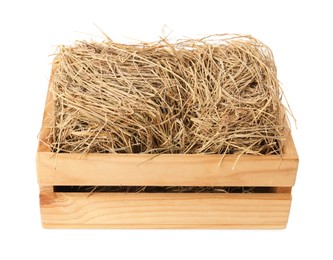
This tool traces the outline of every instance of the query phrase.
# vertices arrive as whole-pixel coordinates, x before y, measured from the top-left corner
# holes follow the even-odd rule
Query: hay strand
[[[236,35],[214,35],[205,38],[181,40],[173,43],[164,38],[157,42],[128,45],[107,40],[101,43],[80,41],[70,46],[59,46],[55,61],[56,69],[49,87],[54,99],[54,115],[49,138],[50,149],[55,152],[78,153],[147,153],[152,154],[167,153],[200,154],[280,154],[282,145],[285,109],[281,103],[281,93],[272,52],[266,45],[250,36]]]

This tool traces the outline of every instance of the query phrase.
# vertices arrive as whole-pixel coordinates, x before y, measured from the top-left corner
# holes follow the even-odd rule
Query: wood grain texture
[[[175,186],[288,186],[293,186],[296,177],[297,163],[297,159],[293,158],[285,158],[277,156],[258,156],[244,155],[237,160],[237,156],[231,155],[226,155],[220,164],[222,155],[183,155],[179,154],[171,155],[161,155],[157,156],[138,154],[61,154],[55,155],[48,152],[42,152],[37,154],[37,166],[38,180],[40,185],[116,185]]]
[[[257,194],[154,194],[141,193],[137,194],[123,193],[118,194],[112,193],[95,193],[91,195],[84,193],[64,193],[42,192],[40,198],[43,227],[54,228],[283,228],[287,225],[291,201],[291,195],[287,193]]]
[[[54,117],[53,99],[52,94],[49,88],[53,78],[53,76],[56,70],[56,64],[55,66],[55,61],[52,66],[51,74],[49,82],[49,86],[45,103],[42,125],[39,135],[38,153],[39,152],[47,152],[51,149],[46,145],[48,141],[48,139],[50,132],[50,127],[52,124],[52,117]]]

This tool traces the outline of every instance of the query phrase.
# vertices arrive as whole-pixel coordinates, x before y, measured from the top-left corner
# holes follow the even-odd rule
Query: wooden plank
[[[285,155],[287,155],[294,158],[298,160],[298,156],[296,148],[291,134],[291,130],[290,128],[286,128],[285,131],[286,139],[283,144],[283,148],[282,148],[284,156]]]
[[[222,161],[222,155],[194,155],[168,154],[156,156],[155,155],[129,154],[59,154],[55,155],[49,152],[42,152],[37,154],[37,170],[39,185],[135,185],[158,186],[277,186],[282,187],[293,186],[296,179],[297,159],[293,158],[283,158],[279,156],[259,156],[243,155],[238,160],[236,155],[226,155]]]
[[[42,125],[41,130],[39,136],[38,152],[47,152],[50,150],[48,146],[47,145],[50,132],[50,128],[52,125],[52,119],[54,116],[53,98],[50,89],[50,85],[52,81],[54,74],[56,70],[56,61],[54,61],[52,65],[51,75],[50,77],[49,86],[47,94],[47,98],[46,98],[44,111]]]
[[[156,194],[139,193],[135,194],[127,193],[96,193],[92,194],[82,193],[62,193],[42,192],[40,198],[42,222],[44,227],[63,228],[75,228],[79,227],[90,228],[201,228],[281,228],[285,227],[288,219],[291,201],[291,195],[287,193],[257,194]]]

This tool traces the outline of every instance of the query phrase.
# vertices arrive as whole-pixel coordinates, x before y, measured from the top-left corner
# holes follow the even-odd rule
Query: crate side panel
[[[42,152],[37,154],[37,169],[39,185],[117,185],[174,186],[266,186],[289,187],[293,186],[295,180],[297,165],[297,161],[289,158],[282,158],[278,156],[243,156],[237,159],[237,156],[230,155],[223,158],[223,161],[221,155],[161,155],[157,156],[147,155],[88,154],[84,155],[76,154],[60,154],[44,153]]]
[[[224,228],[256,228],[260,227],[267,228],[281,228],[285,226],[288,219],[291,201],[291,195],[286,193],[277,194],[142,194],[124,194],[96,193],[91,195],[84,193],[62,193],[42,192],[40,197],[42,222],[45,227],[79,227],[148,228],[194,228],[215,228],[219,227]]]

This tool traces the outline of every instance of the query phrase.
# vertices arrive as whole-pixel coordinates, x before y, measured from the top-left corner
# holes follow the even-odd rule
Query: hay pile
[[[182,40],[172,44],[166,39],[152,43],[142,43],[135,45],[125,45],[108,40],[104,42],[77,42],[72,46],[59,46],[54,63],[56,67],[49,87],[54,99],[54,115],[48,144],[53,152],[80,153],[170,153],[207,154],[279,154],[281,150],[281,143],[284,139],[283,126],[285,110],[280,101],[281,93],[272,54],[269,48],[259,41],[249,36],[231,35],[217,35],[199,39]]]

